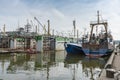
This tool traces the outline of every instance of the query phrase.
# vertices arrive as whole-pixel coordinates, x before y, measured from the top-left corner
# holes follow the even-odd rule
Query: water
[[[64,51],[60,51],[58,52],[46,52],[39,54],[4,54],[0,54],[0,80],[96,80],[100,73],[102,68],[103,68],[107,60],[107,58],[90,58],[80,55],[66,55],[66,52]]]

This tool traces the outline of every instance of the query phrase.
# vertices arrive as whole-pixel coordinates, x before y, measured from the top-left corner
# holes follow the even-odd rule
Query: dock
[[[116,48],[115,50],[111,55],[106,64],[99,77],[97,80],[120,80],[120,49]]]
[[[4,54],[17,53],[28,53],[28,51],[20,50],[0,50],[0,54]]]

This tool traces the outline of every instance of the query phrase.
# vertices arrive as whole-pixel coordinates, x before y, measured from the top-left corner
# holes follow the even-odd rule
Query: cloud
[[[4,24],[8,25],[7,26],[7,30],[12,30],[17,28],[17,24],[19,20],[21,26],[24,26],[26,23],[26,19],[33,20],[34,20],[34,16],[35,16],[39,19],[42,24],[46,24],[47,26],[47,20],[49,19],[51,23],[51,28],[61,32],[67,32],[73,29],[73,25],[72,22],[75,18],[76,22],[77,29],[82,32],[84,31],[84,27],[85,29],[86,27],[88,32],[90,29],[89,22],[92,20],[96,20],[96,11],[99,10],[100,10],[100,14],[102,15],[103,19],[107,19],[109,23],[109,29],[111,29],[115,39],[120,39],[119,35],[117,34],[120,34],[119,29],[120,23],[119,25],[120,13],[119,9],[120,7],[120,1],[118,0],[97,0],[59,0],[58,1],[54,0],[16,0],[12,0],[12,3],[11,0],[0,0],[0,14],[1,12],[0,19],[0,26],[2,26]],[[36,24],[37,24],[35,20],[34,22]],[[11,28],[12,27],[14,28]]]

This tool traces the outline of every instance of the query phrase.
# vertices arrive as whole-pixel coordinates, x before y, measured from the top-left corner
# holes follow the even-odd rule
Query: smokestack
[[[50,34],[50,20],[48,20],[48,37]]]

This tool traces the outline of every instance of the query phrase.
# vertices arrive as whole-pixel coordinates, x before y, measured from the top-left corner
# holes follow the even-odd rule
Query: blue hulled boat
[[[100,20],[99,18],[100,14],[99,16],[99,10],[98,13],[98,17],[97,21],[91,22],[90,24],[91,30],[89,40],[89,42],[82,42],[82,49],[85,54],[85,55],[90,56],[103,56],[108,55],[112,53],[114,49],[113,38],[110,31],[109,33],[108,30],[108,25],[107,21],[103,20]],[[95,30],[93,29],[96,28]],[[102,30],[97,30],[100,29]],[[100,28],[101,27],[103,28]]]
[[[82,48],[82,47],[81,43],[65,43],[64,47],[65,45],[65,50],[66,50],[68,54],[79,54],[83,53]]]
[[[77,33],[77,39],[75,35],[76,35],[75,32],[76,34],[75,30],[76,32],[76,24],[74,23],[76,23],[74,19],[73,23],[74,29],[74,38],[71,38],[73,39],[69,42],[65,42],[64,46],[66,51],[67,51],[68,54],[82,54],[83,53],[82,48],[82,46],[81,41],[82,43],[81,39],[78,38],[78,30]]]

